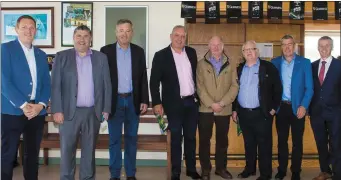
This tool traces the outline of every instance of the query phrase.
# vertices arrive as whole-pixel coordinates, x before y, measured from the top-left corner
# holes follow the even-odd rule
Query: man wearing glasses
[[[258,152],[260,175],[256,180],[270,180],[272,175],[272,125],[273,117],[280,104],[282,92],[282,88],[278,71],[271,62],[259,59],[259,51],[256,47],[256,41],[247,41],[242,47],[243,56],[247,60],[237,68],[237,73],[240,80],[239,92],[237,97],[233,104],[233,110],[232,117],[235,122],[239,123],[243,133],[246,161],[246,165],[244,170],[238,176],[238,178],[248,178],[248,177],[256,174],[256,170],[257,150]],[[237,114],[240,120],[237,122]]]
[[[313,95],[313,85],[311,64],[310,60],[300,56],[295,53],[295,43],[294,38],[290,35],[286,35],[281,38],[282,50],[282,55],[272,60],[272,62],[279,71],[283,88],[282,100],[280,107],[277,111],[276,122],[276,126],[278,137],[278,161],[279,163],[278,172],[275,176],[276,180],[283,180],[286,175],[289,154],[288,145],[289,130],[291,125],[292,143],[292,154],[291,162],[292,180],[300,180],[300,176],[303,150],[303,138],[306,110],[307,110]]]

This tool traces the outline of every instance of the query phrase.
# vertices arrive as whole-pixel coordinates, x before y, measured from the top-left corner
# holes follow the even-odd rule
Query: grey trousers
[[[96,116],[94,107],[89,108],[77,108],[74,115],[73,119],[68,121],[64,121],[59,127],[60,139],[61,157],[60,168],[60,180],[75,180],[76,151],[78,139],[80,139],[81,149],[81,155],[79,177],[80,180],[95,180],[95,149],[97,138],[99,133],[100,123]]]

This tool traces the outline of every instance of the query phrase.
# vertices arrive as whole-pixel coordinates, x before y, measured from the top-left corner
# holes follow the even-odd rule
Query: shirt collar
[[[222,55],[218,60],[217,62],[216,60],[212,55],[209,60],[215,62],[220,63],[222,60]]]
[[[260,64],[260,59],[258,57],[256,63],[251,66],[252,67],[261,65]],[[246,62],[244,65],[246,67],[248,67]]]
[[[92,54],[92,50],[89,48],[85,56],[84,57],[88,56]],[[79,57],[81,57],[77,51],[76,50],[76,55]]]
[[[118,42],[116,43],[117,45],[117,49],[124,50],[126,49],[121,48],[120,44]],[[129,42],[128,48],[125,50],[129,50],[130,48],[130,44]]]
[[[285,58],[282,54],[282,61],[283,63],[291,64],[295,62],[296,57],[296,53],[294,53],[292,61],[289,63],[288,62],[288,60],[287,62]]]
[[[170,44],[171,49],[174,55],[174,53],[180,54],[176,52]],[[185,52],[185,48],[186,47],[182,48],[182,52],[181,53]]]
[[[331,63],[332,59],[332,56],[331,55],[325,60],[327,64]],[[323,59],[322,61],[322,57],[320,63],[322,63]]]
[[[27,51],[29,51],[33,49],[33,45],[31,45],[31,48],[27,48],[18,38],[18,41],[23,49]]]

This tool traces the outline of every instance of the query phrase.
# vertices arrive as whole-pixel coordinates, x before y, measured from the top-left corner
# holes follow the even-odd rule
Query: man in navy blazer
[[[308,108],[313,95],[313,85],[311,64],[310,60],[295,54],[295,45],[294,38],[290,35],[286,35],[281,38],[282,55],[272,60],[273,63],[279,71],[283,87],[283,92],[281,104],[277,111],[276,120],[276,126],[278,137],[278,161],[279,163],[278,172],[275,176],[276,180],[283,180],[286,175],[289,154],[288,145],[289,130],[291,125],[292,143],[293,143],[291,163],[292,180],[300,180],[300,176],[303,150],[303,138],[306,112]]]
[[[15,160],[21,134],[23,133],[24,145],[24,176],[25,180],[38,180],[38,160],[40,145],[42,137],[46,111],[45,109],[50,97],[50,77],[46,53],[32,45],[36,31],[36,21],[30,16],[24,15],[18,18],[15,29],[18,35],[18,39],[1,45],[1,124],[1,180],[12,180],[13,172],[13,164]]]
[[[321,173],[312,180],[324,180],[332,178],[335,180],[341,180],[341,104],[341,61],[331,56],[331,52],[333,48],[333,40],[327,36],[322,36],[318,42],[318,48],[321,58],[313,63],[312,62],[312,67],[314,86],[315,91],[310,108],[311,122],[311,126],[313,130],[319,156],[319,160]],[[332,164],[332,170],[330,167]]]

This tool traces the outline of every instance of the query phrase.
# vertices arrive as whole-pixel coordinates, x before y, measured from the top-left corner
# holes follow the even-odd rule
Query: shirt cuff
[[[23,109],[27,104],[27,102],[26,102],[20,106],[20,109]]]
[[[41,102],[37,103],[43,105],[46,110],[46,106],[47,107],[45,103]]]

